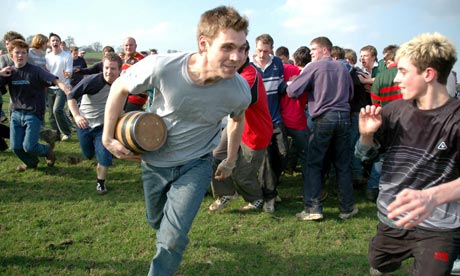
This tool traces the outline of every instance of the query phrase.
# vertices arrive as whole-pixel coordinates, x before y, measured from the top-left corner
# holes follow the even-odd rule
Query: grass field
[[[56,167],[48,168],[42,161],[37,169],[20,173],[13,170],[21,162],[9,150],[0,153],[0,275],[147,275],[150,261],[155,252],[155,231],[150,228],[145,219],[145,212],[139,164],[115,159],[115,166],[110,169],[107,181],[109,193],[103,197],[97,194],[95,188],[95,161],[82,159],[76,135],[72,135],[71,141],[56,143],[57,159]],[[369,239],[374,235],[377,221],[375,204],[365,200],[363,191],[355,191],[359,215],[349,220],[343,221],[338,218],[338,203],[331,186],[326,187],[330,195],[325,203],[324,220],[319,222],[301,222],[296,220],[295,213],[302,210],[301,189],[301,178],[299,174],[283,176],[279,190],[283,201],[276,205],[277,211],[273,214],[258,212],[245,213],[238,210],[245,204],[241,199],[232,203],[223,211],[212,213],[206,208],[214,201],[210,195],[206,196],[190,233],[190,242],[177,275],[368,275],[367,248]],[[395,275],[409,275],[407,264]],[[5,103],[10,101],[4,96]]]

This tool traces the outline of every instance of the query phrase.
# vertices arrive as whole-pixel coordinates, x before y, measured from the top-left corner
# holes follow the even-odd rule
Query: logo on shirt
[[[442,142],[438,144],[437,149],[440,150],[447,150],[448,148],[445,142]]]

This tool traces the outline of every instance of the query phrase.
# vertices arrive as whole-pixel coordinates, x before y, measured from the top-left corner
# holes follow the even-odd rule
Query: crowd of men
[[[198,52],[166,55],[139,53],[134,37],[124,38],[124,55],[116,54],[111,46],[104,47],[102,60],[88,68],[80,50],[71,44],[69,52],[58,34],[52,33],[48,36],[37,34],[29,46],[20,33],[10,31],[2,39],[9,52],[0,57],[0,84],[3,92],[10,92],[9,128],[2,124],[2,139],[9,138],[9,147],[22,162],[15,170],[22,171],[36,168],[43,156],[48,166],[55,166],[55,141],[69,141],[75,128],[82,153],[87,159],[96,158],[96,191],[102,195],[107,193],[106,179],[113,157],[141,162],[148,223],[157,231],[157,249],[148,275],[173,275],[179,265],[188,242],[188,233],[210,183],[216,200],[209,206],[209,211],[219,211],[241,195],[247,203],[241,210],[275,213],[281,175],[301,168],[304,208],[295,216],[302,221],[324,220],[323,203],[327,195],[324,184],[333,178],[339,201],[339,219],[348,219],[359,214],[354,198],[354,187],[366,186],[366,197],[377,204],[379,223],[376,236],[369,242],[370,275],[382,275],[395,271],[406,258],[414,257],[411,275],[449,275],[460,250],[460,179],[459,142],[460,103],[456,98],[456,77],[452,68],[457,59],[455,48],[447,38],[439,34],[423,34],[400,46],[390,45],[383,50],[383,58],[378,61],[376,48],[368,44],[361,48],[359,54],[362,67],[357,67],[357,53],[350,49],[342,49],[323,36],[312,39],[309,45],[299,47],[290,58],[289,49],[282,46],[274,49],[274,38],[268,33],[256,37],[252,59],[247,38],[249,21],[232,8],[221,6],[203,13],[198,24]],[[115,125],[122,112],[145,111],[157,113],[164,121],[168,130],[167,143],[158,150],[141,154],[132,152],[114,137]],[[45,125],[45,111],[48,110],[50,130]],[[5,151],[7,144],[0,139],[0,148]],[[220,123],[226,117],[226,126]]]

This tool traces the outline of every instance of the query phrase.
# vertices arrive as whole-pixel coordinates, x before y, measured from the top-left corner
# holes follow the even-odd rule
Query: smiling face
[[[421,97],[426,92],[427,88],[427,83],[424,76],[425,72],[418,72],[417,68],[413,65],[409,58],[403,57],[398,60],[398,72],[394,80],[394,81],[399,87],[404,100],[412,100]]]
[[[238,32],[232,29],[228,29],[220,32],[212,42],[204,36],[200,36],[199,44],[202,52],[206,55],[209,77],[217,77],[227,79],[234,77],[235,74],[241,64],[245,59],[246,37],[246,33],[242,31]]]
[[[106,59],[104,59],[103,66],[103,74],[104,78],[107,83],[112,84],[119,76],[121,72],[120,66],[118,62],[117,61],[113,61]]]

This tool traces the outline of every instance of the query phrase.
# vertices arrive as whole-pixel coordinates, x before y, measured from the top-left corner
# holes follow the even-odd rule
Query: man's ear
[[[430,67],[429,67],[425,69],[424,73],[424,77],[426,82],[431,82],[437,79],[438,75],[438,73],[434,68]]]
[[[202,52],[206,52],[208,47],[208,43],[207,39],[204,35],[200,35],[198,41],[199,51]]]

